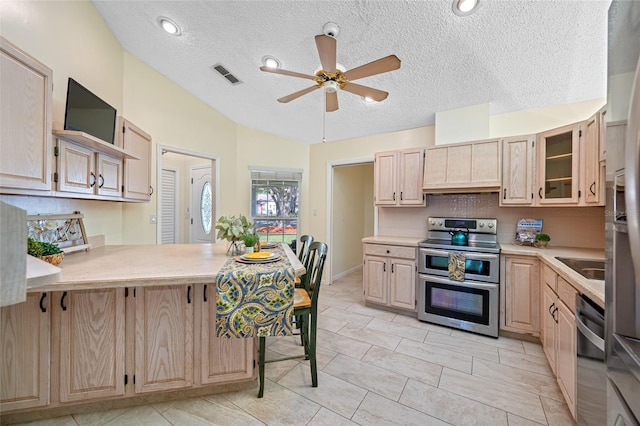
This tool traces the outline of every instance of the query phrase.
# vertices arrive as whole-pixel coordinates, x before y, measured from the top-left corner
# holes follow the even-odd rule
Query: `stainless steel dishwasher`
[[[584,295],[576,295],[577,353],[577,424],[599,426],[606,425],[606,397],[607,371],[605,362],[604,329],[604,310]]]

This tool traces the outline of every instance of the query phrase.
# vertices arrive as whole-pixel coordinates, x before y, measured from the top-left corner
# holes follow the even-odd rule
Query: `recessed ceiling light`
[[[281,65],[279,60],[273,56],[267,55],[262,58],[262,62],[265,67],[279,69]]]
[[[175,36],[178,36],[182,34],[182,30],[181,29],[174,21],[168,18],[164,17],[160,17],[159,16],[158,21],[163,30],[168,33]]]
[[[476,11],[479,5],[480,0],[453,0],[452,8],[454,13],[460,16],[465,16],[470,14]]]

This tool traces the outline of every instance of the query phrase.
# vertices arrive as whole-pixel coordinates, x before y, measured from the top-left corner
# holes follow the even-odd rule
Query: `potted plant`
[[[242,239],[247,250],[252,249],[250,250],[255,252],[260,251],[258,246],[259,238],[256,234],[250,233],[246,233],[242,235]]]
[[[548,234],[540,233],[536,235],[534,244],[536,247],[543,248],[547,248],[548,244],[550,240],[550,236]]]
[[[218,220],[215,227],[218,231],[217,238],[226,240],[230,242],[227,253],[233,255],[243,254],[238,242],[252,227],[254,225],[243,215],[230,215],[228,216],[221,216]]]
[[[37,257],[47,262],[57,266],[63,261],[64,253],[60,248],[55,245],[51,243],[43,242],[30,238],[28,238],[27,243],[27,253],[32,256]]]

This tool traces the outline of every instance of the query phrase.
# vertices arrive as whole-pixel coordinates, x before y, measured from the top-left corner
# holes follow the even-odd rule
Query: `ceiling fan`
[[[278,102],[286,103],[313,91],[324,87],[325,91],[326,112],[332,112],[338,110],[337,88],[379,102],[387,98],[388,92],[356,84],[351,81],[395,70],[400,68],[401,60],[393,54],[388,56],[344,72],[336,68],[336,38],[326,35],[316,35],[315,40],[322,67],[315,75],[311,75],[264,66],[260,67],[261,71],[307,79],[313,80],[316,84],[278,99]]]

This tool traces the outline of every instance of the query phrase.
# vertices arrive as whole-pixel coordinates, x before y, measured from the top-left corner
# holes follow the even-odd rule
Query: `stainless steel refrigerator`
[[[640,52],[640,0],[614,0],[609,8],[608,85],[607,113],[606,194],[605,246],[607,261],[605,288],[605,316],[607,379],[607,425],[637,425],[640,418],[640,75],[638,59]]]

